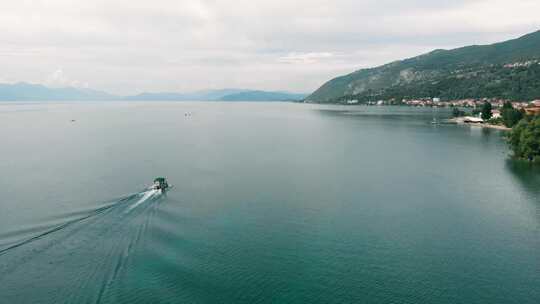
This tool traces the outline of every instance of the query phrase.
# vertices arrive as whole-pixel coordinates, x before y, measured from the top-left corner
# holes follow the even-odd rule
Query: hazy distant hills
[[[255,91],[245,91],[247,92],[242,92],[226,95],[220,98],[220,100],[225,101],[293,101],[302,100],[308,95],[304,94],[296,94],[284,92],[277,92]]]
[[[304,94],[300,94],[284,92],[275,92],[239,89],[223,89],[219,90],[208,90],[185,94],[181,93],[144,93],[133,96],[125,97],[126,100],[148,100],[146,101],[157,100],[198,101],[285,101],[302,100],[308,95]]]
[[[309,96],[307,100],[311,102],[339,102],[349,99],[356,99],[360,101],[366,101],[384,99],[393,99],[400,100],[404,98],[439,97],[446,99],[495,97],[519,100],[531,100],[540,97],[540,30],[516,39],[490,45],[476,46],[471,46],[450,50],[436,50],[427,54],[405,60],[393,62],[379,67],[359,70],[348,75],[338,77],[329,81]]]
[[[152,101],[215,101],[220,100],[225,96],[238,93],[247,91],[248,90],[236,89],[222,89],[218,90],[207,90],[189,93],[164,92],[154,93],[144,93],[132,96],[128,96],[123,99],[127,100]]]
[[[0,101],[109,101],[119,100],[134,101],[280,101],[299,100],[304,99],[306,95],[282,92],[275,92],[259,91],[240,89],[230,89],[208,90],[189,93],[146,93],[130,96],[121,96],[109,94],[105,92],[90,89],[72,88],[52,88],[37,84],[21,83],[14,84],[0,84]]]
[[[15,84],[0,84],[0,101],[64,101],[71,100],[75,101],[96,100],[111,100],[118,99],[118,97],[104,92],[89,89],[69,88],[49,88],[39,84],[17,83]]]

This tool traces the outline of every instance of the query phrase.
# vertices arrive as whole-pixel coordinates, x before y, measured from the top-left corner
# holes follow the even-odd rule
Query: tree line
[[[492,105],[488,102],[484,103],[479,111],[482,119],[493,124],[502,124],[512,129],[507,136],[507,140],[510,148],[513,152],[515,158],[527,160],[531,162],[540,160],[540,116],[536,115],[526,115],[523,109],[515,109],[510,102],[506,102],[501,109],[501,117],[493,119]],[[452,116],[463,116],[467,114],[459,108],[453,108]]]

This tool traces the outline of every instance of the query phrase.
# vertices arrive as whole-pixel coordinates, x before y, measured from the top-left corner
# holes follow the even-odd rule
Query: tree
[[[465,112],[456,107],[453,107],[452,112],[452,116],[454,117],[458,117],[465,116]]]
[[[524,116],[524,114],[522,110],[515,109],[510,102],[505,102],[501,110],[501,114],[502,120],[505,126],[511,128],[519,122]]]
[[[490,119],[491,119],[492,115],[492,107],[491,103],[487,102],[485,102],[482,107],[481,114],[481,118],[486,121]]]
[[[512,130],[509,135],[508,140],[510,147],[513,151],[515,157],[532,161],[536,160],[540,155],[540,116],[536,116],[534,117],[528,117],[520,121]]]

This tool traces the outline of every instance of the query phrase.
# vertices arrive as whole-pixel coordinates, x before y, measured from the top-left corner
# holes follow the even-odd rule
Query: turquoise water
[[[508,160],[508,152],[500,131],[461,126],[429,124],[433,117],[447,117],[449,111],[392,107],[343,107],[277,103],[116,103],[0,104],[0,190],[0,303],[11,303],[540,303],[540,170]],[[174,188],[165,195],[150,194],[144,190],[156,176],[167,176]]]

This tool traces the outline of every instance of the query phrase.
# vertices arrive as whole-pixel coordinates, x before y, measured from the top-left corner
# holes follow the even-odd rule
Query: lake
[[[431,119],[449,117],[450,110],[397,107],[330,106],[283,103],[143,102],[77,103],[0,103],[0,190],[0,303],[506,303],[540,303],[540,170],[511,160],[501,131],[465,126],[431,124]],[[174,187],[164,195],[150,195],[144,190],[158,176],[165,176]]]

